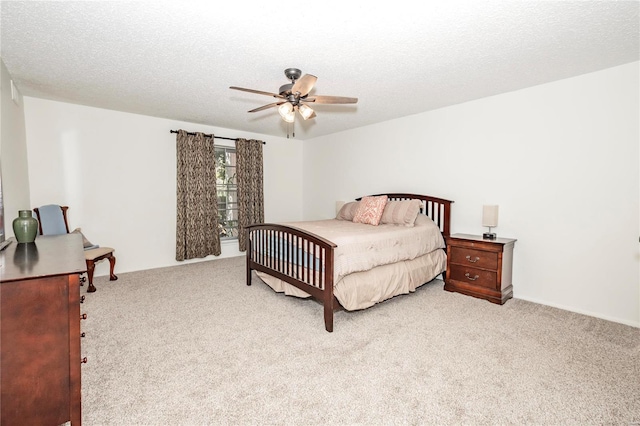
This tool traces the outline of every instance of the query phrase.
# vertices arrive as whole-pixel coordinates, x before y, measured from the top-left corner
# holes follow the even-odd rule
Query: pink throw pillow
[[[381,196],[377,196],[363,197],[353,218],[353,222],[356,223],[370,224],[376,226],[380,223],[381,218],[388,199],[386,195]]]

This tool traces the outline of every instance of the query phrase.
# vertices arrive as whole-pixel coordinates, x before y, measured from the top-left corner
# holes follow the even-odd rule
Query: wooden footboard
[[[328,332],[333,332],[333,311],[337,304],[333,294],[334,249],[336,245],[330,241],[316,235],[294,227],[268,223],[266,224],[256,224],[246,227],[247,237],[247,260],[246,264],[247,280],[247,285],[251,285],[251,270],[261,271],[280,279],[304,291],[323,303],[325,327]]]
[[[328,332],[333,332],[333,311],[340,306],[333,293],[334,279],[334,251],[336,244],[318,235],[294,227],[270,223],[251,225],[245,228],[247,236],[246,284],[251,285],[251,270],[261,271],[286,282],[309,294],[323,304],[325,327]],[[444,236],[448,236],[450,232],[450,209],[451,201],[425,195],[392,193],[379,195],[386,195],[392,200],[420,199],[423,203],[421,213],[427,215],[437,224]]]

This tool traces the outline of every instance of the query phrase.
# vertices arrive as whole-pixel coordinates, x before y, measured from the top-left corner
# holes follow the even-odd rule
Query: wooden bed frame
[[[324,238],[295,227],[269,223],[251,225],[246,227],[247,238],[246,285],[251,286],[252,270],[260,271],[282,280],[304,291],[323,304],[325,327],[328,332],[333,332],[333,314],[335,309],[341,307],[333,293],[334,279],[334,251],[336,244]],[[415,199],[422,200],[421,213],[429,216],[440,229],[444,237],[450,235],[450,210],[452,201],[426,195],[396,193],[376,194],[376,196],[387,195],[390,201]],[[324,265],[324,269],[313,272],[313,268],[295,266],[319,264]],[[284,259],[270,256],[269,253],[283,253]],[[294,250],[284,241],[291,241],[298,249]],[[293,259],[293,265],[285,259]]]

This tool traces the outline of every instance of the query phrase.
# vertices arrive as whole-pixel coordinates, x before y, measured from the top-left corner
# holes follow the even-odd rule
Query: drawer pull
[[[80,303],[84,303],[85,297],[85,295],[83,295],[82,297],[81,295],[80,302]]]
[[[81,314],[80,319],[82,320],[86,320],[87,318],[87,314],[85,313],[86,314]]]
[[[81,360],[81,364],[86,364],[88,362],[87,357],[83,357]]]
[[[471,277],[469,273],[465,273],[465,277],[472,281],[474,281],[478,279],[479,277],[479,275],[475,275],[474,277]]]
[[[86,335],[85,331],[84,333],[83,331],[80,336],[82,337],[80,338],[84,338]]]
[[[470,255],[467,255],[466,258],[469,262],[474,263],[476,263],[479,259],[480,261],[480,258],[476,256],[472,260]]]

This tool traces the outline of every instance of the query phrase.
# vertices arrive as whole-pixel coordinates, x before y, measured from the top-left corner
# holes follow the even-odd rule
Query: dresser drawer
[[[453,280],[474,285],[492,289],[497,289],[497,272],[467,267],[460,265],[453,265],[451,271],[447,271],[448,277]]]
[[[451,262],[456,264],[463,265],[470,267],[486,269],[497,271],[498,267],[498,253],[479,250],[463,247],[458,247],[452,246],[450,249]]]

